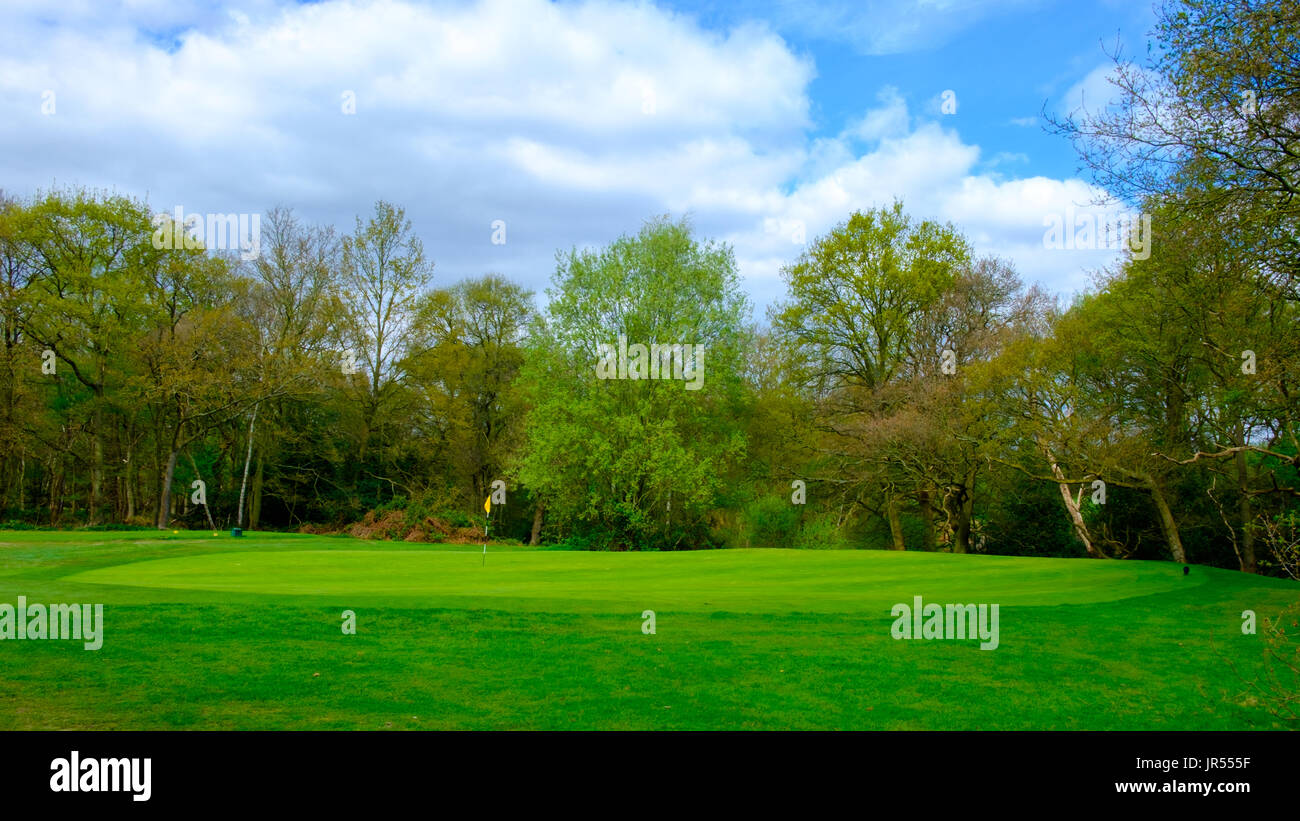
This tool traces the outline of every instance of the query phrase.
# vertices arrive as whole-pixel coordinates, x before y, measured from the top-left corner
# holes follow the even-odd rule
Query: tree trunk
[[[891,533],[892,550],[905,551],[905,546],[896,496],[892,490],[887,492],[886,502],[887,516]]]
[[[1075,497],[1066,483],[1062,482],[1057,484],[1076,537],[1082,542],[1088,555],[1095,558],[1100,558],[1104,555],[1093,544],[1085,522],[1081,514],[1080,499]],[[1064,479],[1064,475],[1050,449],[1046,446],[1042,446],[1054,476],[1059,480]]]
[[[212,530],[216,531],[216,526],[210,511],[210,506],[207,502],[205,492],[205,500],[203,506],[204,511],[209,524]],[[189,457],[196,479],[203,480],[199,473],[197,463],[192,453],[190,453]]]
[[[1164,536],[1175,562],[1186,565],[1186,555],[1175,520],[1163,493],[1158,484],[1153,478],[1147,478],[1148,488],[1157,511]]]
[[[923,549],[932,553],[936,548],[936,536],[934,528],[934,512],[929,490],[921,490],[918,494],[918,500],[920,507],[920,511],[923,522]]]
[[[252,458],[254,438],[255,422],[259,404],[254,404],[248,431],[248,444],[238,505],[236,527],[242,527],[245,497],[248,481],[249,470]]]
[[[1081,513],[1080,497],[1072,495],[1070,487],[1062,482],[1058,487],[1076,536],[1082,543],[1088,555],[1094,558],[1103,558],[1104,554],[1093,544],[1085,522]],[[1053,463],[1054,473],[1058,478],[1062,475],[1058,467]]]
[[[1237,451],[1234,456],[1237,472],[1239,496],[1239,515],[1242,533],[1241,540],[1241,571],[1249,573],[1257,573],[1254,531],[1252,527],[1253,517],[1251,498],[1248,492],[1249,487],[1247,466],[1244,451]]]
[[[98,517],[102,501],[104,468],[104,455],[102,425],[102,414],[97,410],[91,419],[96,428],[92,442],[91,489],[88,510],[88,524],[93,525],[99,524]]]
[[[50,526],[58,525],[64,481],[64,473],[61,463],[56,472],[53,473],[51,480],[51,488],[49,502]]]
[[[162,530],[167,529],[170,519],[172,500],[171,493],[176,461],[178,454],[177,450],[172,449],[169,454],[162,479],[156,523],[157,529]]]
[[[126,500],[126,522],[129,523],[135,518],[135,471],[131,461],[133,448],[132,446],[128,445],[126,453],[126,467],[123,475]]]
[[[971,552],[971,539],[974,496],[973,492],[978,469],[969,469],[961,484],[952,486],[957,492],[949,494],[947,498],[951,500],[950,506],[955,516],[953,531],[953,552],[964,554]],[[950,521],[954,521],[954,517],[950,517]]]
[[[264,480],[264,456],[259,454],[253,481],[252,494],[250,503],[249,530],[258,530],[260,523],[260,517]]]
[[[966,488],[962,488],[956,504],[956,525],[954,529],[954,552],[961,554],[970,553],[971,516],[973,508],[973,496]]]
[[[543,523],[544,513],[544,505],[539,502],[536,507],[531,532],[529,545],[534,546],[538,545],[540,540],[540,534]]]

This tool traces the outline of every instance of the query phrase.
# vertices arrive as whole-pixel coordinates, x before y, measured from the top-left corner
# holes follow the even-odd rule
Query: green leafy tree
[[[516,381],[524,359],[523,340],[534,315],[531,293],[497,275],[490,275],[431,292],[419,301],[412,324],[412,352],[402,367],[420,400],[421,428],[447,453],[453,481],[463,485],[465,502],[481,504],[495,479],[503,478],[521,435],[524,412]]]
[[[788,301],[775,310],[774,327],[787,345],[799,351],[803,384],[817,398],[819,425],[824,434],[820,444],[822,472],[841,481],[845,496],[888,521],[894,548],[905,547],[897,509],[908,480],[863,445],[864,414],[882,412],[892,391],[905,377],[921,317],[940,302],[971,262],[970,246],[953,226],[912,218],[905,213],[901,201],[890,206],[856,213],[817,240],[793,263],[782,270],[789,293]]]
[[[694,239],[688,222],[649,221],[636,236],[623,236],[601,250],[568,252],[559,258],[545,315],[532,332],[524,372],[531,408],[518,473],[524,485],[546,505],[559,529],[618,548],[701,546],[706,543],[708,518],[744,448],[741,378],[747,304],[739,289],[734,257],[730,247]],[[647,370],[631,365],[635,345],[670,353],[657,372],[680,368],[680,378],[649,378],[649,356],[639,360]],[[629,347],[627,375],[640,374],[643,378],[619,378],[613,356],[621,334]],[[692,346],[691,354],[673,355],[673,345]]]

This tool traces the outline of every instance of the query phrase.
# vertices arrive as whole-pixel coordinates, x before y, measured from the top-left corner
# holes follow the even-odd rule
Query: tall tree
[[[399,393],[401,378],[399,367],[405,353],[405,343],[416,300],[430,281],[433,264],[426,259],[423,247],[403,209],[381,200],[375,204],[374,213],[365,223],[358,216],[354,232],[342,241],[341,299],[346,321],[344,338],[352,348],[344,354],[350,365],[354,359],[365,380],[364,388],[355,392],[361,411],[362,430],[358,444],[357,464],[363,464],[386,412]]]
[[[568,252],[559,258],[544,319],[531,333],[524,373],[531,408],[518,476],[547,507],[559,525],[616,547],[681,547],[707,544],[708,512],[716,505],[729,469],[745,450],[739,406],[747,302],[739,290],[734,254],[728,246],[695,240],[688,222],[649,221],[637,235],[621,237],[601,250]]]
[[[524,410],[515,383],[524,358],[523,345],[525,333],[533,318],[532,294],[497,275],[489,275],[430,293],[419,302],[412,325],[412,352],[403,367],[417,393],[423,397],[432,425],[437,428],[459,479],[466,481],[466,501],[484,499],[493,480],[503,477],[520,435]]]
[[[893,547],[905,547],[897,511],[903,494],[899,478],[860,448],[862,413],[877,411],[905,370],[920,316],[937,304],[971,261],[969,244],[953,226],[910,218],[899,201],[892,206],[855,213],[824,236],[817,238],[795,262],[783,269],[790,299],[775,311],[774,325],[787,345],[802,348],[804,380],[819,401],[821,425],[827,435],[822,454],[837,469],[854,471],[856,480],[874,486],[882,501],[880,510],[890,526]]]

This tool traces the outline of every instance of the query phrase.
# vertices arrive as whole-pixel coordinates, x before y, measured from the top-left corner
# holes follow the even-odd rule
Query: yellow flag
[[[485,513],[490,514],[491,500],[490,496],[485,500],[484,507]]]

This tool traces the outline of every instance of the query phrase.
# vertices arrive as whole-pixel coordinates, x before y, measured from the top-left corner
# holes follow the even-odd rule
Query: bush
[[[377,517],[389,511],[401,511],[407,509],[410,501],[404,496],[395,496],[388,501],[379,505],[374,508]]]
[[[461,510],[444,510],[436,516],[445,520],[453,527],[461,528],[476,527],[481,526],[482,522],[476,521],[472,517]]]
[[[849,549],[854,548],[846,533],[836,525],[833,514],[820,514],[809,519],[804,524],[794,542],[793,546],[810,549]]]
[[[745,507],[742,518],[744,547],[794,547],[800,531],[803,510],[801,506],[792,504],[789,498],[766,496],[754,500]]]
[[[54,526],[41,524],[36,524],[26,521],[12,519],[0,525],[0,529],[9,530],[25,531],[38,530],[57,530],[58,528]]]

